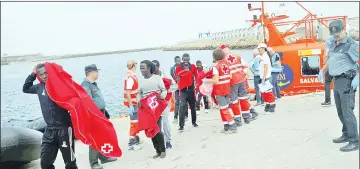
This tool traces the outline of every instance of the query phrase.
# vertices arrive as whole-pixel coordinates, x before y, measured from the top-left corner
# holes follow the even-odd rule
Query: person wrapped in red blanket
[[[76,138],[80,139],[84,144],[88,144],[93,148],[107,157],[121,157],[122,152],[118,144],[117,135],[113,125],[97,107],[84,89],[78,84],[72,80],[72,76],[65,71],[61,66],[55,63],[50,63],[46,62],[45,65],[46,72],[48,75],[45,87],[48,95],[57,105],[69,111],[74,132]]]
[[[140,131],[145,129],[145,135],[151,138],[155,149],[156,153],[152,158],[166,158],[166,151],[164,137],[163,133],[160,130],[162,122],[162,118],[161,115],[167,106],[167,101],[165,100],[167,93],[162,77],[154,74],[155,66],[150,60],[145,60],[140,63],[140,70],[144,78],[139,81],[139,86],[138,95],[140,99],[138,107],[139,107],[138,114],[138,126]]]

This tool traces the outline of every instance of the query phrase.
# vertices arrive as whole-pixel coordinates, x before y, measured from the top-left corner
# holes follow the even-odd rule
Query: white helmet
[[[260,43],[257,48],[259,49],[260,48],[267,48],[267,45],[264,43]]]

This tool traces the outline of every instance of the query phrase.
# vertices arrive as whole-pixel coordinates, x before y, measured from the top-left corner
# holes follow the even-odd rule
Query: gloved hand
[[[323,70],[320,70],[319,73],[318,78],[319,82],[324,83],[324,75]]]
[[[259,84],[264,83],[268,80],[266,78],[264,79],[260,79]]]
[[[359,83],[359,75],[357,72],[357,74],[354,78],[351,83],[351,85],[354,90],[358,87]]]
[[[134,106],[130,106],[129,109],[129,115],[133,116],[135,113],[135,111]]]

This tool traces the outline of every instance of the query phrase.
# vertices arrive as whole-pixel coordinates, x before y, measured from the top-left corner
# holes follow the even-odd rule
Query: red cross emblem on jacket
[[[227,60],[229,63],[233,64],[234,63],[236,58],[231,55],[228,55]]]
[[[229,74],[230,69],[228,67],[228,65],[227,67],[224,63],[222,66],[222,70],[224,73],[225,74]]]

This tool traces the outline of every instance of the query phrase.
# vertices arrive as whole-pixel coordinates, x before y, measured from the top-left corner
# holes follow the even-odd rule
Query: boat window
[[[320,68],[320,57],[318,56],[306,56],[301,58],[301,68],[302,76],[315,76],[319,74]]]

